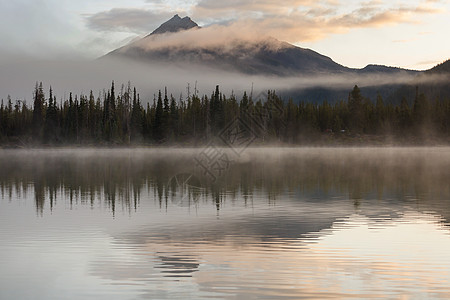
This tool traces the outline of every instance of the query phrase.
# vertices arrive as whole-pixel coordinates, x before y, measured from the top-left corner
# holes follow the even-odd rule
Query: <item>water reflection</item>
[[[161,269],[161,273],[168,277],[192,277],[192,273],[198,271],[199,264],[196,260],[194,256],[189,257],[177,256],[164,256],[158,253],[158,257],[161,261],[161,264],[155,267],[157,269]]]
[[[142,243],[135,246],[138,253],[149,255],[139,264],[135,264],[136,272],[129,270],[134,277],[143,264],[154,270],[153,275],[143,274],[140,280],[147,282],[140,292],[147,298],[176,297],[176,290],[186,284],[193,288],[184,297],[191,295],[232,299],[284,298],[288,299],[309,298],[319,299],[330,298],[446,298],[450,297],[450,263],[449,259],[450,239],[449,232],[441,226],[442,219],[435,215],[409,211],[398,219],[381,224],[365,216],[355,214],[336,221],[330,228],[292,239],[271,238],[255,235],[244,236],[230,232],[218,239],[209,229],[197,229],[203,233],[203,238],[197,237],[171,236],[170,240],[151,235],[145,230],[116,237],[120,239],[130,234],[143,238]],[[92,269],[110,269],[110,264],[96,265]],[[166,293],[154,289],[156,283]],[[125,282],[131,278],[120,278],[117,282]],[[161,280],[167,277],[173,280]]]
[[[195,149],[179,150],[174,149],[140,150],[105,150],[3,151],[0,160],[0,185],[2,198],[21,197],[33,192],[37,212],[42,214],[46,205],[52,210],[58,199],[68,200],[70,205],[86,205],[95,206],[95,201],[102,201],[114,214],[117,206],[129,211],[138,209],[142,193],[154,194],[161,207],[167,207],[170,203],[180,202],[180,188],[173,179],[180,175],[197,174],[195,184],[191,184],[186,194],[181,194],[181,198],[188,197],[192,202],[187,205],[197,204],[201,199],[211,202],[219,210],[224,201],[236,201],[238,193],[242,195],[242,199],[246,204],[256,192],[264,193],[270,202],[275,203],[277,198],[287,193],[295,197],[304,197],[312,201],[328,201],[336,197],[348,197],[357,210],[365,199],[390,199],[394,202],[398,201],[432,205],[433,199],[449,199],[450,157],[448,148],[412,148],[398,149],[384,148],[376,149],[284,149],[273,151],[269,149],[249,149],[244,154],[217,183],[212,184],[196,172],[191,158],[200,150]]]
[[[198,149],[116,150],[1,151],[0,159],[0,299],[32,298],[59,299],[65,294],[73,298],[118,299],[155,298],[177,299],[196,298],[241,299],[272,298],[296,299],[301,298],[450,298],[450,148],[366,149],[248,149],[217,182],[211,183],[196,172],[192,159]]]

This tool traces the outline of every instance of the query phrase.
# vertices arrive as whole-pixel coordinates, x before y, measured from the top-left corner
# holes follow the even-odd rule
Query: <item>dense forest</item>
[[[23,101],[12,101],[10,97],[1,103],[0,112],[0,145],[17,147],[45,145],[194,145],[209,142],[213,137],[222,136],[224,131],[234,126],[241,134],[255,136],[255,143],[317,144],[324,143],[382,143],[388,141],[392,142],[417,144],[429,142],[449,143],[450,139],[450,99],[430,99],[417,88],[414,99],[402,98],[399,104],[386,103],[380,95],[375,99],[364,98],[357,86],[350,91],[348,97],[334,104],[325,102],[320,104],[300,102],[296,103],[291,99],[282,99],[273,90],[254,98],[246,93],[239,99],[233,94],[227,96],[220,92],[218,85],[210,96],[205,95],[189,94],[185,99],[168,94],[167,87],[163,92],[159,91],[152,101],[143,105],[135,88],[129,84],[116,91],[113,81],[111,88],[95,97],[92,91],[87,95],[70,95],[69,99],[57,101],[51,88],[46,96],[42,83],[35,85],[32,107]]]

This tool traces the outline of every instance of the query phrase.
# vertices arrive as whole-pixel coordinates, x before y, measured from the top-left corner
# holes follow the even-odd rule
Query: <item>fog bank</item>
[[[200,95],[210,95],[216,85],[220,85],[221,91],[228,95],[233,93],[239,96],[245,91],[250,92],[253,86],[255,96],[268,90],[298,90],[319,87],[350,90],[356,83],[359,87],[390,84],[403,84],[412,83],[418,77],[407,73],[364,75],[351,74],[329,75],[323,75],[306,74],[296,77],[282,77],[247,75],[234,72],[218,70],[209,67],[182,63],[141,63],[129,60],[106,59],[92,61],[15,61],[0,66],[0,99],[6,100],[7,96],[11,95],[12,100],[25,100],[28,104],[32,103],[32,93],[36,82],[43,82],[46,93],[51,85],[58,100],[67,99],[70,92],[77,94],[88,94],[91,89],[96,97],[104,89],[109,89],[112,80],[120,90],[120,84],[126,84],[130,81],[132,85],[136,87],[141,96],[142,103],[153,101],[154,94],[166,87],[178,99],[181,93],[186,99],[188,83],[190,87],[190,94],[194,93],[195,84]],[[422,77],[421,82],[438,82],[449,78],[438,75]]]

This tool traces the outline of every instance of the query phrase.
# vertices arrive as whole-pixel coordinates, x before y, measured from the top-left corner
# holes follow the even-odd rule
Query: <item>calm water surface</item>
[[[228,153],[232,159],[214,182],[193,160],[203,149],[65,150],[0,150],[0,299],[217,299],[382,298],[397,299],[450,298],[450,148],[353,148],[327,149],[301,148],[297,149],[248,149],[239,156]]]

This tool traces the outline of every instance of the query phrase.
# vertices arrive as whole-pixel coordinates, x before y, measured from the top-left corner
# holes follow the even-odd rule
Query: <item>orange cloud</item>
[[[422,0],[414,5],[408,2],[394,4],[384,0],[372,0],[351,5],[335,0],[287,0],[282,2],[269,0],[256,1],[252,0],[201,0],[187,10],[192,19],[205,27],[213,27],[217,32],[216,36],[223,34],[225,39],[230,36],[263,37],[270,36],[293,43],[320,40],[331,34],[344,33],[355,28],[362,28],[381,27],[407,23],[420,23],[424,16],[443,12],[440,0]],[[87,24],[91,29],[102,31],[126,31],[141,34],[151,31],[168,18],[172,14],[164,10],[134,9],[115,8],[108,11],[100,12],[89,16],[85,16]],[[179,13],[185,14],[177,9],[173,9]]]
[[[346,11],[338,1],[325,1],[295,0],[283,1],[283,3],[268,0],[255,2],[250,0],[240,1],[235,0],[223,1],[202,0],[192,9],[194,19],[207,20],[223,21],[227,27],[231,27],[237,30],[255,32],[259,36],[264,35],[273,36],[290,42],[311,41],[321,39],[332,33],[344,33],[354,28],[381,27],[404,23],[419,23],[422,15],[441,13],[442,9],[436,7],[437,0],[425,0],[414,6],[408,4],[392,7],[384,1],[375,0],[363,3],[359,3],[359,7],[351,11]]]

